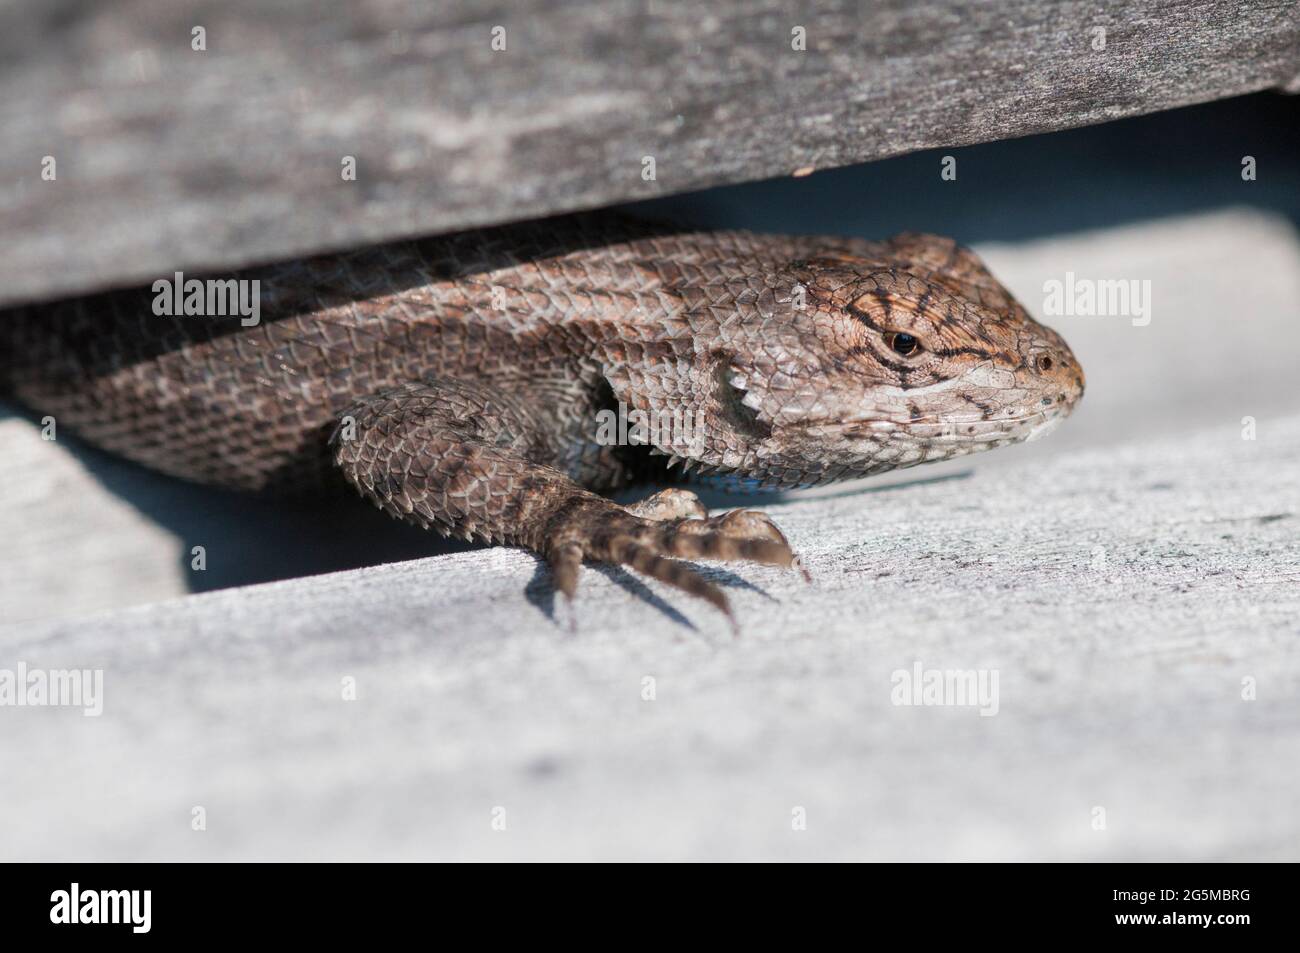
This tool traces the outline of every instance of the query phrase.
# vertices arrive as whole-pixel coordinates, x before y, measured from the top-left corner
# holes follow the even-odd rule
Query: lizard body
[[[971,252],[935,236],[903,235],[886,242],[719,231],[692,232],[595,213],[487,229],[280,264],[236,275],[260,280],[261,322],[245,327],[238,316],[158,315],[153,289],[118,291],[0,313],[0,386],[98,446],[174,476],[250,491],[300,490],[349,483],[391,515],[466,538],[527,547],[549,560],[559,589],[572,598],[582,561],[624,563],[727,609],[722,591],[677,557],[794,562],[784,535],[761,513],[743,510],[712,518],[692,493],[672,488],[626,508],[598,494],[664,473],[668,463],[772,488],[810,485],[944,459],[1033,437],[1065,418],[1083,394],[1083,373],[1062,338],[1035,322]],[[603,413],[618,410],[680,425],[651,429],[651,447],[613,445],[598,432]]]

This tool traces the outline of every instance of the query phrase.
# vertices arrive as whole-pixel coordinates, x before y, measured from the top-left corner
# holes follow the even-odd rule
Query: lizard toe
[[[610,543],[610,550],[615,562],[626,565],[643,574],[689,594],[706,600],[726,615],[734,627],[735,621],[727,596],[719,587],[687,564],[658,554],[649,546],[629,536],[619,536]]]
[[[715,517],[650,518],[646,512],[703,512],[703,506],[694,494],[676,490],[659,493],[627,508],[607,500],[588,498],[568,511],[561,522],[552,524],[545,550],[557,589],[572,601],[583,561],[621,565],[711,603],[736,624],[724,590],[682,559],[700,559],[752,562],[803,569],[784,535],[765,514],[750,510],[738,510]]]
[[[679,557],[725,560],[740,560],[800,569],[806,579],[810,577],[803,568],[785,536],[765,514],[751,510],[735,510],[717,517],[676,521],[661,528],[661,544],[664,549]]]
[[[555,547],[548,553],[548,562],[550,566],[555,587],[571,603],[575,597],[579,572],[583,559],[583,550],[579,544],[570,542]]]

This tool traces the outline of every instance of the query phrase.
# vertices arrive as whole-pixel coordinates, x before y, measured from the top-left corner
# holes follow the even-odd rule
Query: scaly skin
[[[744,510],[711,519],[691,492],[670,488],[633,507],[618,506],[598,493],[664,474],[665,462],[754,486],[791,487],[871,474],[1025,440],[1063,420],[1083,394],[1084,376],[1064,340],[1032,319],[972,253],[936,236],[904,235],[888,241],[684,231],[603,215],[582,215],[472,232],[277,265],[236,276],[261,279],[261,324],[244,328],[237,317],[157,316],[151,289],[115,292],[0,314],[0,382],[26,404],[109,451],[182,478],[252,491],[301,490],[347,481],[391,515],[465,538],[527,547],[550,560],[559,590],[572,597],[582,561],[622,563],[728,609],[722,591],[677,557],[738,559],[790,566],[795,560],[784,536],[760,513]],[[621,406],[656,422],[649,447],[610,446],[600,433],[601,411]]]

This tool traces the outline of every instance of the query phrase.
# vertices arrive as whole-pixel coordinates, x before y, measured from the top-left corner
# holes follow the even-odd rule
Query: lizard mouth
[[[867,416],[836,420],[821,419],[792,422],[781,427],[783,435],[794,438],[793,444],[783,444],[781,455],[788,461],[779,472],[745,476],[738,468],[718,464],[694,469],[696,477],[734,490],[787,489],[816,486],[853,476],[870,476],[880,472],[946,460],[985,450],[1041,438],[1056,428],[1068,414],[1069,406],[1062,404],[993,421],[980,416],[922,422]],[[800,468],[801,450],[811,448],[810,458],[820,456],[828,446],[836,446],[839,455],[834,465],[825,468],[823,459]],[[791,471],[801,474],[792,479]]]
[[[826,418],[793,422],[782,428],[817,436],[837,434],[843,437],[876,441],[895,439],[912,439],[937,443],[986,443],[992,441],[1025,441],[1038,439],[1057,429],[1074,405],[1054,405],[1033,412],[1003,417],[986,418],[981,415],[944,416],[930,415],[905,419],[878,415],[833,419]]]

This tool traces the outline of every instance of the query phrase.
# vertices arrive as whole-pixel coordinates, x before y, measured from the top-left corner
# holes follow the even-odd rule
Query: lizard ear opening
[[[714,396],[722,417],[735,431],[757,439],[765,439],[771,435],[771,425],[761,419],[756,410],[747,404],[745,399],[749,391],[749,379],[743,370],[735,366],[729,355],[718,355],[719,359],[715,365],[714,386]]]

